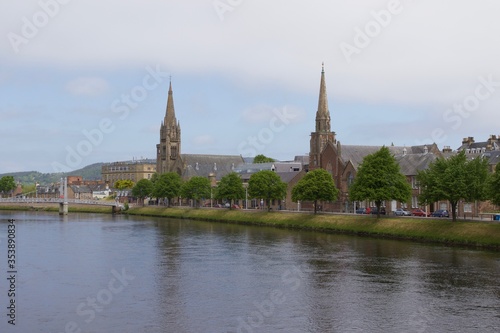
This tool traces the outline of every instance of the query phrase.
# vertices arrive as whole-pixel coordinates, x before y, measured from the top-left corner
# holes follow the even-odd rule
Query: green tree
[[[245,190],[241,179],[239,175],[235,172],[231,172],[225,176],[221,178],[221,179],[217,186],[216,191],[216,198],[221,199],[225,199],[229,200],[230,205],[230,209],[232,208],[233,200],[242,199],[245,195]]]
[[[500,163],[496,165],[495,169],[495,173],[491,175],[487,185],[487,193],[488,197],[494,205],[500,206]]]
[[[154,185],[157,180],[158,180],[159,176],[159,174],[158,173],[154,173],[151,177],[150,181],[151,181],[153,185]]]
[[[335,185],[332,177],[330,173],[323,169],[317,169],[307,173],[292,189],[292,200],[296,202],[299,201],[314,201],[314,212],[316,215],[318,201],[333,201],[337,199],[339,192]]]
[[[383,201],[396,200],[402,202],[407,202],[411,197],[411,188],[405,177],[400,171],[399,165],[395,159],[391,154],[388,148],[384,146],[378,151],[365,157],[359,167],[353,183],[349,189],[349,199],[356,201],[370,200],[374,202],[377,208],[377,218],[380,218],[380,208]]]
[[[144,200],[145,198],[150,196],[153,190],[153,185],[151,181],[147,179],[140,179],[135,185],[132,189],[132,195],[138,198],[142,203],[142,205],[144,204]]]
[[[199,200],[210,197],[211,191],[211,186],[209,178],[198,176],[194,176],[182,185],[181,190],[181,194],[183,198],[191,199],[195,201],[195,206],[198,207]]]
[[[5,194],[12,192],[17,186],[15,180],[13,176],[2,176],[4,177],[0,178],[0,192],[2,192]]]
[[[286,196],[287,186],[275,172],[268,170],[263,170],[258,172],[251,175],[249,181],[248,189],[248,193],[250,197],[260,199],[264,199],[268,208],[268,212],[270,209],[270,200],[281,200]]]
[[[272,158],[266,156],[262,154],[258,154],[260,155],[256,155],[253,160],[253,163],[264,163],[272,162],[276,161]]]
[[[488,175],[487,166],[487,160],[481,157],[468,161],[464,151],[447,159],[440,158],[430,164],[429,168],[418,173],[417,178],[422,190],[419,199],[420,203],[424,204],[436,202],[442,200],[446,200],[451,204],[452,218],[456,222],[456,212],[459,200],[463,199],[469,202],[476,200],[481,200],[485,199],[487,194],[486,190]]]
[[[129,189],[133,188],[134,186],[134,182],[130,180],[119,180],[114,183],[114,187],[120,190]]]
[[[152,194],[152,196],[159,199],[162,198],[168,198],[168,206],[170,206],[172,199],[179,196],[182,184],[182,180],[178,173],[173,172],[169,172],[160,175],[155,178]]]

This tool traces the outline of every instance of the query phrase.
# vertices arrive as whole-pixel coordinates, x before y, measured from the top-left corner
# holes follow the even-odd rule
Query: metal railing
[[[62,198],[0,198],[0,203],[64,203],[64,202],[76,204],[96,205],[105,206],[118,206],[121,205],[117,202],[109,202],[97,200],[83,199],[67,199],[66,201]]]

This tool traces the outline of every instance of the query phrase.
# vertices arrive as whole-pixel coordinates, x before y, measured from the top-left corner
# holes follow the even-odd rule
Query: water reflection
[[[465,331],[497,332],[500,325],[500,290],[498,284],[500,261],[498,253],[407,242],[228,224],[149,218],[76,214],[65,220],[51,214],[35,213],[15,213],[18,219],[18,234],[22,251],[19,303],[23,305],[23,322],[12,332],[62,332],[66,322],[73,320],[85,332],[385,332]],[[112,269],[120,270],[123,266],[136,278],[88,324],[76,311],[78,305],[104,288],[110,279]],[[0,246],[5,243],[5,213],[0,213]],[[5,322],[0,322],[0,331],[4,332]],[[49,298],[51,306],[44,306]]]

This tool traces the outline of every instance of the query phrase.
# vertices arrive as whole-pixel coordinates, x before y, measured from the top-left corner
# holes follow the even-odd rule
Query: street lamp
[[[245,191],[245,209],[248,209],[248,183],[244,183]]]

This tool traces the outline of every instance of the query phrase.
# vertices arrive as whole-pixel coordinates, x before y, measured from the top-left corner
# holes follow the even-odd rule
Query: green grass
[[[215,209],[194,209],[147,207],[139,207],[128,210],[126,214],[135,215],[166,217],[201,220],[219,222],[246,224],[328,232],[354,234],[388,238],[405,239],[418,241],[442,243],[450,245],[460,245],[500,249],[500,223],[492,223],[476,221],[472,222],[462,221],[457,222],[441,219],[427,219],[396,217],[385,217],[378,219],[372,216],[321,214],[282,212],[273,212]]]
[[[401,217],[384,217],[377,220],[374,216],[354,215],[318,214],[290,212],[271,212],[256,210],[198,209],[180,208],[168,208],[147,206],[131,208],[123,214],[188,219],[217,222],[231,223],[319,231],[323,232],[342,233],[378,237],[440,243],[451,245],[482,247],[500,250],[500,223],[483,222],[477,221],[471,222],[463,221],[453,222],[447,219],[413,218]],[[33,210],[53,212],[58,212],[58,205],[53,205],[33,207],[29,205],[0,205],[0,210]],[[111,214],[111,208],[102,206],[70,205],[69,212],[99,213]]]

